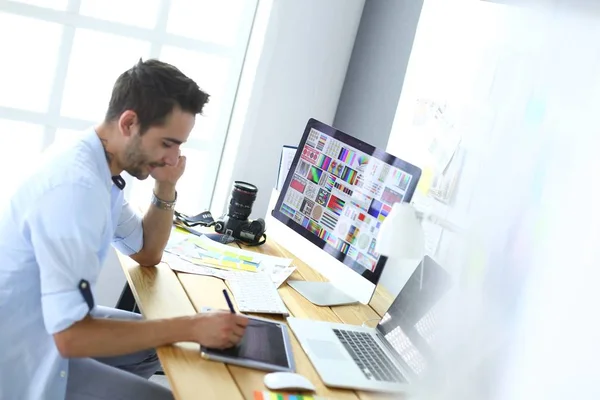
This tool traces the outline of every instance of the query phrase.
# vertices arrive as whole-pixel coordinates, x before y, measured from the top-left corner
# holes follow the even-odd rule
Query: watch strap
[[[166,201],[161,199],[157,197],[155,193],[153,191],[151,202],[152,204],[161,209],[169,211],[174,211],[177,198],[177,192],[175,192],[175,199],[172,201]]]

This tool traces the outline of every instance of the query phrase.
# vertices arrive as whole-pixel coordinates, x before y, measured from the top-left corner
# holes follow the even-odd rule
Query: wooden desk
[[[195,314],[204,307],[228,309],[221,290],[227,287],[223,281],[215,278],[174,272],[164,262],[156,267],[141,267],[128,257],[120,256],[121,264],[140,310],[147,319],[165,318]],[[176,398],[180,400],[201,399],[253,400],[254,390],[267,390],[263,383],[264,371],[239,367],[202,359],[199,352],[199,345],[194,343],[179,343],[157,349],[163,368]],[[292,315],[298,317],[360,325],[367,320],[379,318],[392,302],[392,297],[378,288],[369,307],[362,304],[332,307],[318,307],[308,301],[285,283],[279,289],[279,293]],[[296,339],[290,331],[297,372],[308,378],[317,388],[317,395],[335,399],[390,399],[399,397],[375,393],[328,388],[323,383]],[[297,269],[290,278],[299,280],[325,280],[322,276],[296,258],[270,238],[264,246],[248,248],[261,253],[292,258]],[[275,319],[284,320],[280,317],[266,316]]]

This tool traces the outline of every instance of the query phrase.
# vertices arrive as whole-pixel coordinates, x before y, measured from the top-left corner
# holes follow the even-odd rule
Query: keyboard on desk
[[[243,312],[257,313],[278,314],[288,316],[289,312],[286,307],[269,275],[265,273],[257,272],[249,272],[240,271],[230,274],[227,283],[232,293],[239,310]]]
[[[384,354],[381,348],[369,333],[337,329],[333,329],[335,334],[344,346],[367,379],[388,382],[405,382],[398,368],[394,366],[389,357]]]

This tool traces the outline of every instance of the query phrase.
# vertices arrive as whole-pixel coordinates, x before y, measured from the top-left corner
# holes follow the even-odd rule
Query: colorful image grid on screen
[[[284,214],[364,268],[374,272],[379,256],[375,251],[376,238],[379,228],[391,210],[393,204],[402,201],[412,179],[411,175],[376,158],[366,154],[315,129],[311,129],[304,148],[298,149],[301,153],[280,210]]]

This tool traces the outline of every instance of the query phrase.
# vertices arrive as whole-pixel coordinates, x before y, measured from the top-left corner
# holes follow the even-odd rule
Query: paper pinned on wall
[[[424,219],[421,223],[424,235],[425,243],[425,254],[434,257],[437,253],[441,240],[444,229],[442,226],[434,222]],[[444,204],[437,201],[433,198],[425,195],[419,194],[414,200],[420,211],[426,214],[430,214],[440,218],[446,218],[448,211],[448,207]]]
[[[438,225],[428,221],[423,221],[422,224],[423,229],[425,238],[425,253],[431,257],[435,257],[440,243],[443,231],[442,227]]]
[[[416,189],[420,194],[424,195],[428,194],[432,184],[433,180],[433,171],[431,167],[423,167],[421,175]]]
[[[447,132],[442,132],[434,136],[429,146],[429,152],[431,155],[437,171],[441,173],[444,172],[452,159],[460,143],[461,139],[459,135],[454,132],[449,131]]]
[[[431,184],[429,193],[428,194],[437,200],[445,204],[451,204],[454,198],[459,182],[465,159],[465,151],[459,147],[456,150],[454,155],[445,171],[434,176]]]
[[[430,156],[430,162],[433,169],[433,173],[440,174],[445,171],[453,157],[461,141],[461,137],[456,130],[456,110],[449,106],[447,102],[441,99],[435,99],[417,98],[416,105],[412,121],[413,127],[421,129],[422,134],[426,136],[427,149]]]

